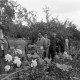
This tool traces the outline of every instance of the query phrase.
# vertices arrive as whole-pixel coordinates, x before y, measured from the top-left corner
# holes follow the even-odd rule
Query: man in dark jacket
[[[61,39],[57,38],[56,43],[56,51],[57,55],[59,55],[60,49],[60,40]]]
[[[56,37],[56,33],[52,33],[52,36],[50,40],[50,44],[49,51],[49,56],[50,54],[53,61],[56,54],[56,39],[57,41]]]

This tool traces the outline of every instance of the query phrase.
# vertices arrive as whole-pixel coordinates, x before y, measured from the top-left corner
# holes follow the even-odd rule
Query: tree
[[[45,6],[45,8],[43,8],[43,12],[46,14],[46,21],[48,24],[50,16],[49,11],[50,11],[49,7]]]
[[[12,22],[12,18],[13,18],[15,13],[14,10],[14,6],[13,8],[12,4],[9,4],[11,3],[7,0],[1,0],[0,4],[2,5],[0,5],[1,9],[5,9],[3,10],[3,14],[0,15],[3,15],[3,20],[2,20],[4,25],[5,25],[7,21],[8,23]]]
[[[17,15],[17,19],[20,19],[18,20],[20,24],[22,22],[24,22],[22,21],[26,22],[27,26],[30,27],[31,25],[36,23],[37,21],[36,16],[37,18],[36,12],[34,11],[26,11],[28,10],[22,7],[19,9],[18,10]]]

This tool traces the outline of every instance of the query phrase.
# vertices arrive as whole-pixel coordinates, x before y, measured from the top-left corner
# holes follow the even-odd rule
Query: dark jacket
[[[57,39],[53,37],[51,37],[50,40],[51,41],[50,44],[50,50],[56,50],[56,43]]]

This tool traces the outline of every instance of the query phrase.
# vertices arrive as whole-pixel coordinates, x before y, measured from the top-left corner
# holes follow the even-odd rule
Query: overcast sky
[[[42,20],[42,18],[45,22],[45,14],[43,13],[43,9],[41,9],[45,7],[46,4],[50,9],[50,12],[51,16],[56,17],[58,16],[59,20],[63,21],[67,19],[65,18],[69,18],[70,21],[73,21],[77,26],[78,24],[78,29],[80,26],[80,0],[13,0],[16,1],[28,10],[32,11],[33,10],[37,12],[37,20]]]

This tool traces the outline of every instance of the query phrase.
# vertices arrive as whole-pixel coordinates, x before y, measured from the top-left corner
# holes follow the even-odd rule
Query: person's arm
[[[69,41],[69,48],[70,50],[71,43],[70,38]]]
[[[40,38],[37,38],[36,45],[38,45],[39,39]]]
[[[43,40],[43,44],[45,51],[47,48],[47,43],[45,39]]]
[[[50,46],[50,39],[48,39],[48,49]]]

